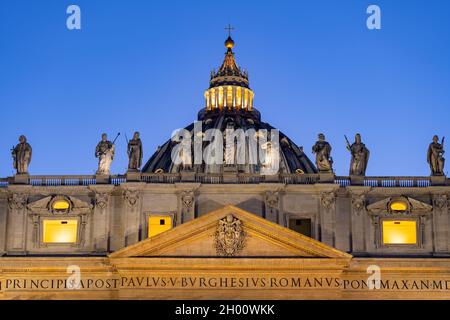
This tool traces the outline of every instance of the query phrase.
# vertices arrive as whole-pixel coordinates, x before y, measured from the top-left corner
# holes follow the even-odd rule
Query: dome
[[[275,128],[269,124],[261,121],[260,113],[255,108],[251,111],[239,110],[228,110],[224,111],[216,110],[208,112],[205,108],[198,113],[198,120],[202,125],[202,133],[209,129],[219,129],[225,138],[227,128],[242,129],[246,132],[250,129],[254,129],[257,132],[262,129],[269,131]],[[302,147],[297,146],[291,139],[281,132],[279,132],[279,144],[280,156],[279,173],[317,173],[315,166],[305,154]],[[143,168],[142,172],[153,173],[176,173],[182,171],[182,166],[175,164],[172,160],[172,153],[178,142],[169,140],[159,147]],[[257,165],[252,164],[236,165],[238,172],[245,173],[260,173],[261,163],[259,160]],[[194,172],[205,173],[212,172],[204,162],[202,165],[193,165]],[[194,123],[193,123],[184,128],[189,131],[192,137],[194,136]],[[214,172],[222,172],[223,168],[216,169]],[[203,144],[204,148],[208,144],[204,142]],[[193,153],[191,158],[194,159]]]
[[[230,37],[224,42],[227,49],[223,63],[217,72],[211,72],[210,86],[205,92],[205,107],[198,112],[198,122],[190,124],[184,128],[184,133],[189,139],[187,152],[181,151],[180,143],[183,143],[182,139],[171,139],[158,148],[142,169],[143,173],[177,173],[184,170],[192,170],[198,173],[220,173],[230,169],[240,173],[249,173],[256,174],[263,173],[265,167],[271,158],[279,160],[276,173],[299,174],[317,173],[315,166],[305,154],[302,147],[297,146],[292,140],[269,124],[261,121],[260,112],[253,107],[253,100],[254,94],[249,85],[247,72],[242,71],[237,65],[232,50],[234,42]],[[220,132],[223,154],[220,164],[212,164],[204,159],[195,164],[195,140],[201,146],[203,150],[212,144],[211,139],[205,139],[206,133],[215,128],[216,132]],[[229,147],[225,141],[230,129],[235,133],[242,134],[242,140],[236,137],[236,145],[239,140],[244,147],[240,149],[238,145]],[[267,149],[279,151],[276,157],[269,157],[270,153]],[[190,160],[172,161],[172,155],[179,158]],[[240,157],[230,156],[232,154],[238,154],[237,149],[241,152]],[[271,135],[274,131],[277,135],[274,140]]]

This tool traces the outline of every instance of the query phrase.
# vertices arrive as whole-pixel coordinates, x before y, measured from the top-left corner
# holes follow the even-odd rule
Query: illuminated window
[[[148,226],[148,237],[152,237],[163,232],[168,230],[172,228],[172,217],[170,216],[163,216],[151,215],[150,217],[149,215]]]
[[[242,103],[241,87],[236,87],[236,105],[239,109],[241,107]]]
[[[228,108],[231,109],[233,106],[233,88],[230,86],[229,85],[226,89],[226,103]]]
[[[78,221],[74,219],[70,220],[50,220],[43,220],[43,243],[77,243],[77,231]]]
[[[391,220],[384,220],[382,224],[383,244],[417,244],[417,234],[416,221],[406,220],[397,220],[399,221]]]
[[[390,210],[396,212],[403,212],[408,210],[408,204],[404,201],[392,201],[390,204]]]
[[[219,89],[218,94],[218,102],[219,108],[221,111],[224,104],[224,88],[222,87],[217,88]]]
[[[52,209],[56,211],[65,211],[69,210],[70,206],[70,204],[67,200],[63,199],[59,199],[61,200],[57,200],[52,203]]]

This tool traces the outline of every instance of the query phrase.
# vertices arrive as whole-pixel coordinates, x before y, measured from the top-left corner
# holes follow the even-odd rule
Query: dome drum
[[[225,108],[229,110],[234,109],[243,109],[251,112],[253,105],[253,101],[254,95],[253,91],[245,87],[228,85],[229,86],[220,86],[209,89],[205,91],[204,98],[205,96],[206,110],[208,111],[212,110],[217,109],[221,110]]]

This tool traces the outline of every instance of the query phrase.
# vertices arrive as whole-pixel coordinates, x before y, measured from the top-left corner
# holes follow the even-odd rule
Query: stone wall
[[[394,255],[427,256],[447,256],[449,252],[449,208],[450,186],[438,186],[402,188],[363,187],[353,186],[343,187],[333,183],[298,185],[274,183],[244,184],[154,183],[129,182],[118,185],[64,186],[51,187],[20,185],[11,185],[0,189],[0,253],[4,255],[51,254],[105,254],[133,244],[147,237],[148,214],[172,214],[176,225],[182,224],[226,205],[233,205],[287,228],[289,219],[296,218],[312,219],[312,237],[328,245],[357,256],[389,256]],[[72,245],[43,245],[39,241],[40,226],[39,217],[29,207],[41,200],[55,195],[69,196],[91,206],[89,212],[77,215],[83,225],[80,244]],[[380,246],[379,219],[377,214],[369,212],[368,207],[389,198],[403,196],[423,204],[424,209],[418,213],[420,245],[416,246]]]

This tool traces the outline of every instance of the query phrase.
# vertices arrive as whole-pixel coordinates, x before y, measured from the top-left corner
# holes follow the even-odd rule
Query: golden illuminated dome
[[[232,110],[236,109],[250,111],[253,106],[253,102],[254,92],[249,88],[248,73],[242,70],[237,64],[232,49],[235,43],[231,36],[229,35],[224,44],[227,49],[224,60],[218,71],[211,71],[210,86],[204,93],[206,108],[207,111],[218,109],[221,110],[227,109]]]
[[[230,36],[226,39],[225,43],[225,47],[229,49],[230,50],[234,47],[234,43],[233,39]]]

